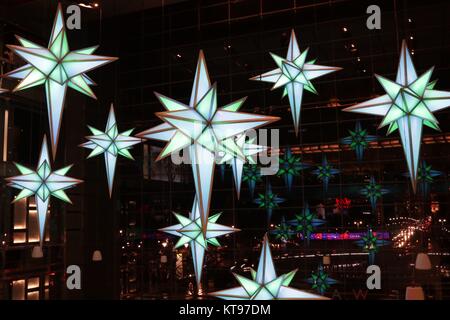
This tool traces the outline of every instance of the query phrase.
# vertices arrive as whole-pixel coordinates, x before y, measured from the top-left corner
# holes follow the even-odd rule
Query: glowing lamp
[[[425,300],[424,292],[422,287],[420,286],[408,286],[406,289],[406,290],[405,300]]]
[[[432,268],[431,263],[429,256],[425,253],[418,253],[416,259],[415,265],[415,269],[420,270],[429,270]]]
[[[100,250],[95,250],[93,253],[92,257],[92,261],[97,262],[102,261],[102,254]]]

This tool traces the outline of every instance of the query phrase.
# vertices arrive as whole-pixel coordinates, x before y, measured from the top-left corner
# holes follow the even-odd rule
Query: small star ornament
[[[205,229],[203,228],[200,214],[197,196],[194,200],[193,206],[188,218],[177,213],[174,214],[179,223],[159,230],[180,237],[174,248],[178,248],[188,243],[190,246],[193,259],[194,269],[198,287],[200,287],[205,252],[208,247],[208,243],[218,247],[221,245],[216,238],[228,234],[241,230],[235,228],[222,225],[216,223],[221,215],[221,213],[216,214],[208,218],[208,223]],[[203,230],[206,230],[204,234]]]
[[[39,221],[40,239],[40,245],[42,245],[44,239],[45,227],[50,198],[52,196],[71,204],[71,201],[65,192],[65,190],[72,188],[83,181],[73,178],[65,176],[72,166],[71,165],[55,171],[52,171],[46,137],[44,137],[36,170],[30,169],[19,164],[15,164],[22,175],[6,178],[9,186],[21,190],[12,202],[16,202],[20,200],[34,195],[36,204]]]
[[[132,146],[140,143],[142,139],[130,136],[133,130],[131,129],[121,133],[118,131],[114,109],[112,103],[111,106],[107,122],[105,132],[101,131],[89,126],[88,127],[92,134],[92,135],[86,137],[89,141],[79,145],[92,150],[88,157],[89,158],[102,154],[104,155],[109,193],[110,198],[112,195],[113,186],[117,159],[119,155],[120,155],[128,159],[135,160],[129,151],[132,147]]]
[[[330,73],[340,70],[342,69],[338,67],[323,66],[314,64],[316,60],[308,61],[306,60],[309,48],[301,53],[298,45],[294,31],[292,30],[286,59],[275,54],[270,53],[278,68],[252,78],[249,80],[254,80],[274,83],[272,90],[280,87],[284,87],[283,96],[288,96],[296,135],[298,134],[303,91],[306,90],[316,94],[317,92],[311,81],[312,80]]]
[[[368,136],[367,129],[362,129],[360,121],[357,121],[354,130],[349,130],[350,136],[341,139],[341,144],[349,145],[351,149],[355,151],[357,160],[362,162],[365,149],[368,149],[369,143],[377,140],[377,136],[369,135]]]

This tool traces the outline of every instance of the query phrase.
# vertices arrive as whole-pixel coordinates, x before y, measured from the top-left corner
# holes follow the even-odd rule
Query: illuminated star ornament
[[[310,210],[308,203],[306,203],[301,213],[296,215],[294,219],[287,222],[294,227],[296,233],[300,233],[305,241],[308,246],[310,242],[310,236],[314,229],[320,225],[324,224],[324,220],[318,219],[316,214]]]
[[[326,155],[324,154],[323,156],[321,165],[318,166],[316,170],[313,171],[313,175],[314,173],[320,181],[321,180],[323,183],[324,192],[327,192],[330,179],[340,172],[338,169],[334,169],[328,162]]]
[[[251,269],[252,280],[234,273],[232,273],[241,286],[235,288],[218,291],[209,294],[225,300],[328,300],[328,298],[289,287],[289,286],[297,271],[297,269],[283,275],[277,276],[273,262],[272,255],[270,251],[270,244],[266,233],[263,243],[257,271]]]
[[[303,93],[304,89],[313,93],[318,94],[311,81],[312,80],[321,76],[340,70],[342,68],[317,65],[314,64],[316,60],[306,61],[309,48],[301,53],[295,35],[294,30],[292,30],[287,54],[286,58],[270,53],[278,68],[252,78],[249,80],[255,80],[274,83],[272,90],[284,86],[283,97],[288,95],[296,136],[298,133],[300,118],[300,113]]]
[[[329,276],[324,270],[322,264],[318,266],[317,271],[313,271],[310,278],[306,279],[308,280],[306,281],[312,285],[312,289],[315,289],[319,294],[324,295],[326,291],[330,288],[330,286],[337,283],[337,281]]]
[[[382,195],[387,193],[390,192],[386,189],[383,189],[381,185],[377,184],[375,178],[371,176],[369,184],[364,187],[360,192],[361,194],[366,196],[369,200],[371,204],[372,211],[375,211],[377,202],[382,196]]]
[[[250,192],[251,198],[254,198],[254,192],[256,185],[256,183],[262,181],[261,175],[260,172],[260,168],[256,165],[246,165],[244,166],[243,175],[243,179],[244,183],[246,180]]]
[[[349,145],[351,149],[356,152],[356,156],[358,161],[362,161],[364,152],[364,150],[368,148],[369,142],[376,141],[377,137],[372,135],[368,135],[367,129],[362,129],[361,123],[357,120],[354,131],[349,130],[350,136],[346,137],[341,140],[342,144]]]
[[[278,197],[278,195],[273,193],[272,190],[270,183],[268,183],[266,187],[266,189],[265,194],[260,194],[257,196],[259,197],[254,200],[255,203],[259,205],[259,208],[264,208],[266,209],[267,217],[267,221],[269,224],[272,216],[273,209],[279,207],[279,204],[285,201],[285,199]]]
[[[18,36],[16,36],[21,46],[13,45],[6,46],[27,62],[27,64],[6,74],[5,76],[21,80],[19,84],[13,89],[13,92],[30,88],[43,84],[45,88],[53,158],[55,158],[57,147],[65,99],[67,88],[70,87],[90,97],[95,98],[95,95],[89,86],[96,84],[84,73],[116,60],[118,58],[95,55],[91,55],[97,48],[97,46],[90,47],[73,51],[69,51],[69,49],[62,8],[61,4],[58,4],[57,13],[54,22],[50,38],[48,49]]]
[[[292,236],[296,234],[296,232],[291,229],[290,225],[286,223],[285,217],[283,216],[279,225],[278,225],[274,227],[276,228],[269,233],[274,234],[276,239],[285,242],[291,238]]]
[[[363,248],[363,251],[368,253],[369,263],[370,264],[374,264],[375,260],[375,255],[378,251],[380,246],[384,246],[388,244],[390,242],[382,239],[378,239],[376,232],[375,232],[369,227],[365,235],[361,237],[361,239],[356,241],[357,245]]]
[[[386,94],[381,96],[345,109],[343,110],[346,111],[377,115],[384,117],[379,127],[388,126],[388,135],[398,129],[407,163],[411,181],[413,192],[416,193],[419,160],[423,125],[439,131],[438,121],[432,113],[441,110],[450,106],[450,92],[444,91],[433,90],[435,82],[430,82],[433,69],[432,67],[422,75],[418,77],[405,41],[403,41],[397,73],[396,80],[392,81],[381,76],[375,75],[378,80],[386,92]]]
[[[285,152],[284,157],[279,159],[279,165],[280,167],[277,173],[277,176],[282,176],[288,188],[289,193],[291,191],[294,177],[298,176],[300,171],[308,167],[308,165],[302,163],[300,157],[293,155],[291,149],[288,147]]]
[[[90,141],[81,144],[81,146],[92,150],[87,159],[104,153],[105,164],[110,198],[112,194],[117,158],[119,154],[129,159],[134,160],[133,156],[130,154],[129,150],[132,146],[141,142],[141,138],[130,137],[133,129],[120,133],[118,131],[113,105],[111,105],[105,131],[103,132],[92,127],[88,126],[89,129],[93,135],[85,137]]]
[[[289,287],[289,285],[296,273],[297,269],[277,277],[270,249],[270,244],[266,233],[262,246],[258,267],[256,271],[251,269],[252,279],[233,273],[233,274],[241,286],[211,293],[210,295],[227,300],[324,300],[328,298]]]
[[[49,153],[45,135],[44,138],[36,171],[27,168],[16,163],[16,166],[22,175],[6,178],[8,185],[14,188],[22,190],[15,198],[13,202],[16,202],[23,198],[27,198],[34,195],[36,204],[39,221],[40,240],[41,247],[44,239],[45,226],[50,198],[52,196],[68,203],[72,203],[65,192],[65,190],[73,187],[83,181],[66,176],[71,167],[71,165],[55,171],[51,170]]]
[[[226,153],[222,159],[222,163],[231,163],[232,171],[237,194],[237,198],[239,199],[243,172],[244,165],[246,162],[253,165],[256,165],[256,160],[254,156],[259,153],[267,149],[266,147],[254,144],[253,143],[256,138],[251,138],[247,143],[245,134],[242,134],[236,137],[235,141],[237,145],[240,149],[245,158],[243,159],[239,157],[234,156],[230,153]]]
[[[238,110],[244,102],[245,98],[233,102],[221,108],[217,108],[217,90],[216,85],[211,85],[204,56],[202,51],[200,51],[194,82],[189,105],[177,101],[157,93],[158,98],[167,111],[155,113],[164,123],[140,133],[138,137],[168,142],[157,159],[161,159],[178,152],[182,149],[188,147],[193,172],[196,194],[198,198],[200,215],[203,227],[206,228],[208,219],[215,166],[215,155],[222,153],[245,160],[245,156],[234,137],[244,133],[248,130],[257,128],[278,120],[280,118],[240,112]]]
[[[421,193],[424,198],[427,198],[428,195],[430,190],[430,186],[434,181],[435,177],[443,175],[443,172],[432,169],[432,166],[427,164],[423,159],[420,164],[418,170],[418,186]],[[404,176],[410,177],[409,173],[405,173]]]
[[[0,94],[1,94],[8,91],[7,89],[0,88]]]
[[[180,237],[174,248],[178,248],[188,243],[190,246],[193,259],[194,268],[197,284],[200,285],[203,267],[204,255],[209,243],[215,246],[220,246],[220,244],[216,238],[234,232],[241,230],[235,228],[222,225],[216,223],[221,214],[221,213],[216,214],[208,218],[208,222],[205,233],[203,231],[198,201],[196,197],[194,200],[193,206],[188,218],[179,214],[175,213],[174,214],[179,223],[159,230]]]

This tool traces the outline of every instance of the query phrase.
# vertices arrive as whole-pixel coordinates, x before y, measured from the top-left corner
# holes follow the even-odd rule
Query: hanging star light
[[[319,294],[324,295],[326,291],[330,288],[330,286],[337,283],[337,281],[329,276],[325,271],[322,265],[318,265],[317,271],[313,271],[310,278],[306,279],[308,280],[306,281],[312,285],[312,289],[316,290]]]
[[[363,251],[368,253],[369,263],[370,265],[374,264],[375,258],[375,254],[379,251],[379,247],[387,245],[389,241],[381,239],[378,239],[376,232],[373,231],[371,227],[368,227],[367,231],[365,235],[361,237],[361,239],[356,241],[355,243],[359,246],[363,248]]]
[[[306,203],[302,209],[301,213],[296,215],[294,220],[287,221],[289,222],[287,223],[293,226],[296,233],[302,234],[302,238],[304,239],[306,244],[309,245],[310,241],[310,237],[315,228],[325,223],[325,221],[318,219],[316,214],[310,210],[308,203]]]
[[[326,155],[324,153],[322,160],[322,164],[318,166],[316,170],[312,171],[313,174],[317,175],[317,178],[323,182],[324,193],[325,192],[327,192],[330,179],[334,177],[334,175],[339,173],[340,171],[337,169],[332,168],[330,164],[328,163]]]
[[[390,192],[386,189],[383,189],[381,185],[376,183],[376,182],[375,178],[371,175],[369,184],[364,187],[360,192],[361,194],[366,196],[369,200],[371,204],[372,210],[375,211],[377,202],[382,196],[382,195],[387,193]]]
[[[289,224],[287,224],[284,216],[282,216],[281,223],[274,227],[276,228],[270,232],[270,233],[274,234],[276,239],[285,242],[291,238],[292,236],[296,234],[296,232],[292,230]]]
[[[358,161],[362,161],[364,152],[364,150],[369,146],[369,142],[376,141],[377,137],[372,135],[368,135],[367,129],[362,129],[361,124],[358,120],[355,126],[355,131],[349,130],[350,136],[343,138],[341,141],[342,144],[349,145],[351,149],[356,152],[356,156]]]
[[[430,82],[433,69],[432,67],[422,75],[418,77],[405,41],[403,41],[397,75],[395,82],[378,75],[374,75],[383,87],[387,94],[381,96],[345,109],[344,111],[354,112],[384,116],[379,128],[389,125],[387,135],[398,129],[403,147],[409,171],[413,192],[416,193],[418,167],[419,161],[423,124],[435,130],[439,130],[438,121],[432,113],[450,106],[450,92],[444,91],[433,90],[435,82]]]
[[[208,223],[205,229],[202,225],[199,204],[197,197],[195,197],[192,209],[188,218],[174,212],[174,214],[179,223],[172,226],[160,229],[160,231],[175,235],[180,237],[174,248],[178,248],[186,244],[190,244],[196,279],[198,286],[200,285],[203,267],[203,263],[205,254],[205,249],[206,251],[209,243],[217,247],[221,245],[216,238],[233,232],[240,231],[239,229],[218,224],[215,222],[220,218],[221,213],[216,214],[208,218]]]
[[[269,224],[272,216],[273,209],[278,208],[280,203],[284,202],[286,200],[282,198],[281,198],[276,194],[272,193],[272,188],[270,183],[266,184],[266,189],[265,194],[259,194],[257,199],[254,200],[255,203],[259,205],[259,208],[266,208],[267,218]]]
[[[254,144],[253,143],[256,138],[251,138],[247,143],[245,134],[240,134],[242,135],[237,136],[235,140],[238,147],[241,151],[244,156],[244,160],[238,157],[234,156],[230,153],[225,154],[225,155],[222,159],[222,163],[231,163],[232,170],[237,194],[237,198],[239,199],[244,165],[246,162],[253,165],[256,165],[256,160],[254,156],[259,153],[267,149],[266,147]]]
[[[88,157],[88,159],[100,154],[104,154],[106,172],[109,192],[109,196],[112,197],[112,192],[116,166],[118,155],[121,155],[129,159],[135,160],[129,151],[134,144],[135,145],[141,142],[141,138],[130,137],[133,129],[120,133],[118,131],[113,104],[111,105],[105,131],[103,132],[92,127],[88,126],[89,129],[93,135],[86,137],[89,141],[79,145],[92,150]]]
[[[343,69],[338,67],[334,67],[315,65],[315,60],[306,62],[306,58],[308,53],[309,48],[301,53],[295,35],[294,30],[292,30],[290,40],[288,51],[287,55],[285,59],[272,53],[270,53],[278,68],[260,75],[250,78],[250,80],[255,80],[274,83],[272,90],[284,86],[283,97],[288,95],[296,136],[298,133],[300,118],[300,114],[303,92],[304,89],[313,93],[318,94],[311,81],[316,78]]]
[[[1,94],[8,91],[7,89],[0,88],[0,94]]]
[[[39,159],[36,171],[30,169],[16,163],[16,166],[22,175],[6,178],[8,185],[14,188],[22,190],[15,198],[12,202],[16,202],[20,200],[34,195],[37,209],[39,223],[40,237],[40,243],[42,247],[44,236],[45,226],[50,198],[52,196],[68,203],[72,203],[66,194],[65,190],[73,187],[83,181],[66,176],[71,167],[71,165],[55,171],[51,170],[49,153],[45,136],[44,136]]]
[[[443,172],[435,170],[433,170],[431,165],[429,165],[423,160],[420,164],[418,170],[418,174],[417,178],[419,185],[419,189],[425,199],[428,195],[430,190],[430,184],[434,182],[434,177],[438,176],[443,175]],[[408,172],[403,175],[409,178],[410,174]]]
[[[245,166],[244,167],[243,174],[243,178],[242,180],[247,182],[251,197],[252,198],[254,198],[254,192],[256,185],[256,183],[262,181],[260,170],[257,165],[247,165]]]
[[[194,177],[195,188],[199,203],[199,208],[203,227],[206,228],[209,212],[215,165],[215,154],[224,153],[245,160],[245,156],[237,144],[235,138],[236,136],[244,133],[248,130],[260,127],[280,119],[276,117],[237,112],[244,102],[245,98],[238,100],[218,109],[217,104],[217,92],[216,85],[211,85],[203,52],[200,51],[190,102],[186,105],[160,94],[156,95],[167,111],[157,113],[158,117],[162,119],[164,123],[136,135],[142,138],[159,140],[168,142],[156,160],[161,159],[178,152],[184,148],[189,147],[189,154]]]
[[[252,280],[234,273],[233,274],[239,283],[239,287],[223,290],[211,293],[210,295],[227,300],[324,300],[328,298],[289,287],[289,285],[296,273],[297,269],[277,277],[271,253],[269,240],[266,233],[263,242],[257,271],[251,269]]]
[[[289,193],[291,191],[294,177],[298,176],[300,171],[308,167],[309,166],[301,162],[301,158],[293,155],[291,150],[288,146],[285,151],[284,157],[279,159],[279,169],[276,176],[282,176],[288,188]]]
[[[30,88],[43,84],[45,88],[53,158],[55,159],[63,110],[67,88],[70,87],[92,98],[97,98],[89,86],[96,84],[84,73],[116,60],[119,58],[94,55],[91,54],[97,49],[97,46],[90,47],[83,49],[73,51],[69,51],[64,18],[61,4],[58,4],[57,11],[53,26],[48,48],[39,45],[18,36],[16,36],[21,46],[13,45],[6,46],[27,62],[27,64],[6,74],[5,76],[21,80],[19,84],[13,89],[13,92]]]

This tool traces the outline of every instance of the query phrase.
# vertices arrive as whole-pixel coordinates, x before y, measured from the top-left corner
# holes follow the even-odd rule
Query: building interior
[[[41,222],[35,195],[15,201],[19,191],[6,179],[20,174],[16,164],[36,169],[44,135],[50,137],[48,99],[43,85],[16,91],[18,80],[4,75],[26,64],[12,49],[20,43],[16,35],[46,47],[58,7],[57,0],[0,0],[1,88],[8,90],[0,94],[0,300],[120,299],[125,300],[178,300],[217,299],[208,293],[239,286],[234,273],[250,278],[251,270],[257,268],[263,240],[267,233],[275,268],[279,274],[298,269],[289,287],[339,300],[405,300],[417,293],[424,300],[450,300],[450,152],[450,107],[432,113],[439,123],[439,131],[425,125],[422,133],[417,185],[413,189],[399,130],[388,134],[379,115],[348,112],[342,110],[386,94],[376,75],[395,80],[403,45],[407,46],[419,76],[434,66],[430,81],[436,81],[434,90],[450,90],[450,2],[442,0],[415,1],[399,0],[289,0],[283,1],[261,0],[91,0],[61,0],[71,50],[99,45],[95,54],[119,59],[86,73],[94,82],[95,100],[69,87],[65,96],[56,154],[50,163],[54,170],[73,164],[68,176],[84,181],[65,191],[71,203],[51,197],[42,240],[40,234]],[[178,223],[175,214],[189,215],[196,192],[191,164],[175,164],[170,157],[158,159],[166,143],[148,139],[128,149],[134,159],[117,157],[113,191],[109,195],[103,154],[88,159],[89,151],[81,146],[91,134],[88,125],[103,130],[113,103],[119,132],[133,129],[132,136],[162,123],[164,108],[155,92],[188,105],[200,50],[204,53],[211,82],[217,84],[217,100],[220,107],[247,96],[240,112],[281,118],[261,128],[272,134],[267,146],[285,162],[289,154],[298,165],[289,186],[284,171],[256,177],[252,186],[251,169],[269,165],[245,163],[239,197],[231,165],[215,165],[211,190],[210,214],[222,213],[218,223],[241,230],[218,238],[219,246],[209,245],[203,263],[201,281],[197,279],[189,244],[177,246],[178,237],[159,230]],[[313,80],[316,93],[304,90],[297,135],[294,126],[290,101],[279,88],[272,90],[273,84],[249,79],[277,67],[270,53],[285,58],[294,30],[300,51],[308,50],[308,59],[317,59],[316,64],[343,68]],[[373,290],[367,287],[367,267],[377,265],[381,273],[381,288]],[[81,271],[81,289],[67,287],[68,266],[77,266]],[[375,3],[381,10],[380,28],[369,29],[367,8]],[[365,131],[367,142],[359,155],[350,138],[359,129]],[[81,12],[81,28],[69,28],[70,6],[76,6]],[[368,233],[376,237],[377,249],[367,249],[361,242]],[[311,213],[307,230],[299,228],[298,218]],[[324,273],[329,280],[319,289],[313,276]],[[325,163],[329,171],[326,180],[319,174]],[[367,185],[377,188],[377,196],[370,197]]]

